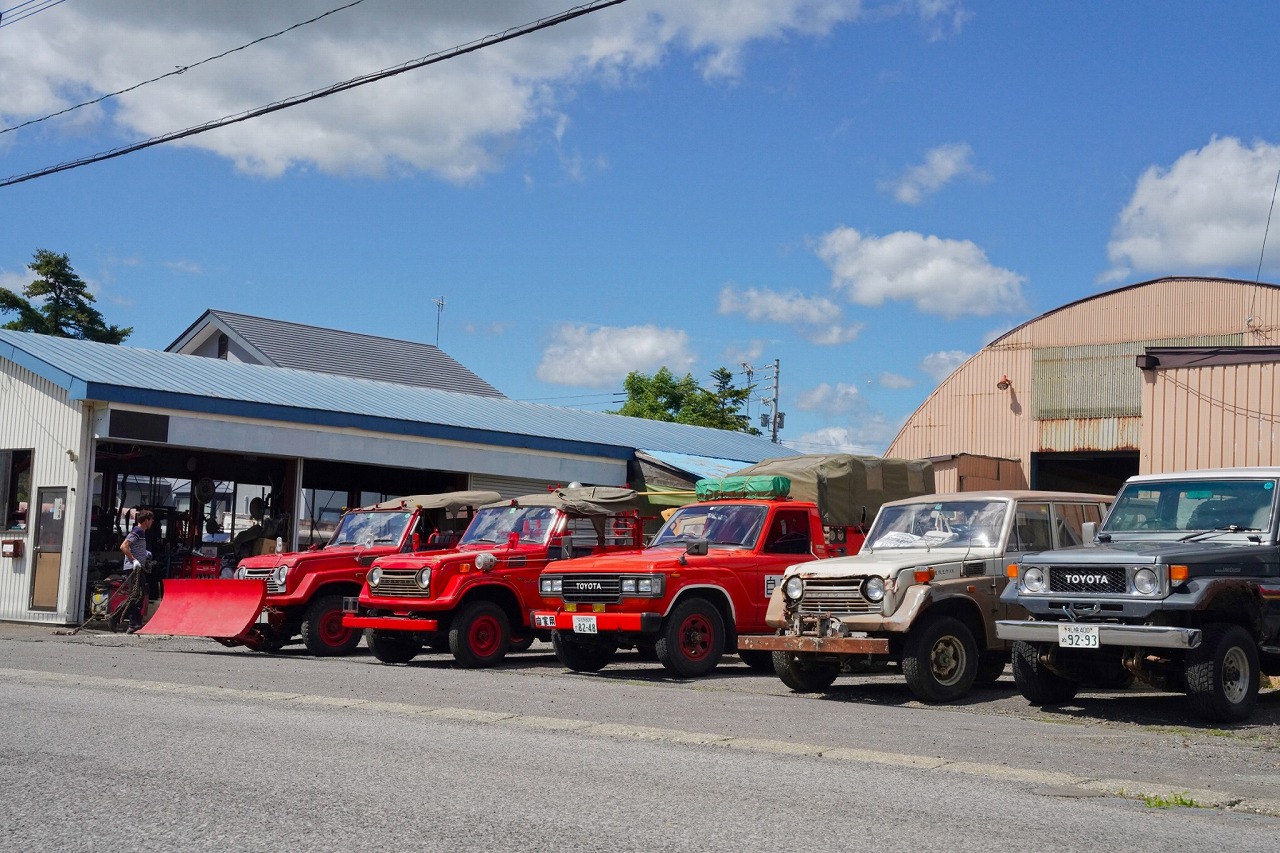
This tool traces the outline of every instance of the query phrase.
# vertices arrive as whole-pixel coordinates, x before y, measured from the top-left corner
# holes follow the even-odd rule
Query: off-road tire
[[[422,649],[422,642],[403,632],[381,631],[366,629],[364,633],[366,645],[377,660],[387,664],[400,664],[410,662]]]
[[[976,685],[988,686],[997,683],[1004,673],[1008,661],[1003,655],[990,653],[980,653],[977,670],[974,681]]]
[[[782,682],[793,691],[805,693],[826,691],[840,674],[840,666],[839,662],[811,660],[809,655],[802,656],[790,651],[779,650],[771,653],[773,669]]]
[[[1185,680],[1186,694],[1194,713],[1206,722],[1233,723],[1248,719],[1256,705],[1259,686],[1259,667],[1256,646],[1250,634],[1239,626],[1227,623],[1211,623],[1204,628],[1200,645],[1188,651],[1185,660]]]
[[[558,659],[563,666],[576,672],[596,672],[608,665],[617,654],[617,646],[611,642],[595,641],[581,641],[574,639],[572,633],[558,630],[552,632],[552,640],[553,648]]]
[[[313,654],[319,656],[349,655],[358,645],[362,636],[362,631],[341,626],[343,596],[334,594],[319,596],[307,605],[300,630],[304,645]]]
[[[1020,640],[1014,643],[1012,650],[1012,667],[1015,684],[1023,697],[1032,704],[1041,706],[1063,704],[1075,698],[1081,684],[1051,671],[1041,662],[1039,646]]]
[[[938,703],[953,701],[966,695],[970,690],[978,673],[979,657],[976,640],[967,625],[953,617],[941,617],[914,628],[908,633],[901,662],[904,676],[911,691],[923,702]]]
[[[465,605],[451,623],[448,635],[450,650],[457,662],[464,668],[484,668],[496,665],[505,657],[510,646],[510,623],[505,611],[495,603],[481,600]]]
[[[255,632],[251,632],[245,638],[244,645],[252,651],[270,654],[279,652],[292,639],[292,635],[286,631],[274,631],[267,625]]]
[[[751,669],[758,672],[771,673],[775,672],[773,657],[773,652],[761,650],[740,650],[738,652],[739,659]]]
[[[667,617],[655,646],[658,658],[663,667],[676,676],[686,678],[706,676],[717,666],[724,652],[725,632],[723,620],[718,609],[704,598],[687,598],[678,604]]]

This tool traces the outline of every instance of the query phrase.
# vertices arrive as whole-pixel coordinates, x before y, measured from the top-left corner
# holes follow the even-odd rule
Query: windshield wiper
[[[1199,531],[1180,538],[1176,541],[1183,542],[1194,541],[1202,537],[1213,535],[1220,535],[1226,533],[1251,532],[1260,532],[1260,528],[1246,527],[1235,525],[1228,525],[1228,526],[1207,530]]]

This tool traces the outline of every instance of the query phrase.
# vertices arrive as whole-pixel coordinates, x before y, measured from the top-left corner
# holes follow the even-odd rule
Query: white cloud
[[[756,42],[820,37],[863,16],[862,3],[834,0],[638,0],[490,48],[176,143],[208,150],[233,161],[240,170],[274,178],[294,168],[315,168],[326,173],[380,175],[425,171],[454,182],[466,182],[497,168],[512,138],[538,126],[560,146],[572,131],[565,107],[586,84],[625,85],[680,53],[693,59],[706,80],[730,81],[741,72],[747,50]],[[440,52],[564,10],[561,0],[529,0],[523,3],[433,3],[428,14],[412,0],[380,0],[337,12],[322,20],[49,123],[19,131],[24,137],[54,129],[83,136],[92,132],[98,150],[195,126]],[[7,39],[0,61],[6,96],[0,104],[0,122],[12,125],[165,74],[309,19],[325,8],[310,0],[223,0],[217,3],[157,4],[148,0],[114,0],[110,3],[66,4],[22,23],[21,39]],[[876,18],[913,14],[930,36],[954,26],[962,18],[953,2],[927,1],[886,7]],[[597,154],[567,148],[564,163],[571,176],[604,166]]]
[[[882,372],[878,378],[878,383],[883,387],[893,389],[904,389],[914,387],[915,381],[909,377],[891,372]]]
[[[753,339],[744,346],[731,346],[722,351],[721,356],[722,363],[730,366],[746,364],[754,364],[765,352],[765,341],[758,339]]]
[[[29,271],[21,272],[12,272],[5,270],[0,270],[0,288],[7,289],[19,295],[21,295],[25,287],[34,280],[35,275]]]
[[[881,413],[869,413],[847,426],[828,426],[806,433],[795,439],[784,439],[782,443],[802,452],[812,453],[833,452],[851,453],[861,455],[882,455],[889,444],[901,428],[901,423],[892,422]]]
[[[818,412],[829,415],[846,413],[864,405],[860,392],[856,386],[839,382],[833,386],[827,383],[823,383],[815,387],[801,392],[797,398],[796,406],[799,410]]]
[[[940,383],[950,375],[969,358],[971,354],[956,350],[949,350],[931,353],[923,358],[919,365],[919,369],[933,379],[936,383]]]
[[[845,343],[854,340],[862,328],[861,324],[844,324],[842,308],[831,300],[824,297],[806,297],[795,291],[782,293],[762,288],[749,288],[740,292],[732,286],[725,286],[719,294],[718,313],[722,315],[741,314],[753,322],[774,322],[790,326],[812,343],[818,345],[831,345]]]
[[[817,253],[833,272],[832,286],[846,294],[851,301],[860,305],[878,306],[889,300],[911,301],[919,311],[951,318],[967,314],[983,315],[1020,310],[1024,304],[1021,289],[1026,277],[991,264],[982,250],[970,241],[944,239],[915,232],[896,232],[883,237],[865,236],[853,228],[839,227],[820,238]]]
[[[914,0],[913,3],[921,24],[930,41],[938,41],[954,35],[959,35],[965,24],[972,19],[974,13],[967,10],[959,0]]]
[[[679,376],[688,371],[697,359],[689,347],[689,336],[682,330],[658,327],[651,325],[628,327],[590,327],[582,325],[564,324],[552,330],[551,339],[537,368],[537,375],[540,380],[555,384],[601,388],[618,386],[629,372],[636,371],[651,373],[664,366]]]
[[[888,191],[900,202],[911,205],[918,205],[928,196],[933,194],[957,177],[969,177],[981,180],[988,177],[975,168],[971,162],[973,151],[967,143],[952,143],[937,147],[927,152],[923,163],[909,168],[896,182],[886,182],[881,188]]]
[[[1232,268],[1256,269],[1280,161],[1280,146],[1259,142],[1248,148],[1236,138],[1215,138],[1199,150],[1187,151],[1168,170],[1153,165],[1139,178],[1132,197],[1119,216],[1108,245],[1108,254],[1112,267],[1102,278],[1109,281],[1125,280],[1133,271],[1160,273],[1216,272]],[[1280,265],[1273,251],[1270,266]]]

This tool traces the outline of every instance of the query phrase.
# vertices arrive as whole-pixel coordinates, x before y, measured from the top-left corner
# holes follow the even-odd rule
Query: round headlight
[[[1154,571],[1148,568],[1143,568],[1135,572],[1133,580],[1135,591],[1144,595],[1151,594],[1159,590],[1159,585],[1158,577]]]
[[[285,586],[288,571],[288,567],[281,565],[274,568],[273,577],[276,585],[282,588]]]
[[[476,568],[481,571],[488,571],[494,567],[497,563],[497,558],[493,553],[485,552],[478,555],[475,560]]]
[[[416,581],[418,586],[423,589],[426,590],[430,588],[430,584],[432,571],[430,567],[425,567],[418,572],[416,576]]]
[[[1036,567],[1029,567],[1024,570],[1022,574],[1022,584],[1025,589],[1030,592],[1039,592],[1043,590],[1045,586],[1045,578],[1043,569]]]
[[[799,600],[803,594],[804,588],[804,582],[798,575],[794,575],[785,582],[784,589],[784,595],[789,599],[793,601]]]
[[[247,569],[243,566],[238,566],[235,570],[233,574],[233,578],[244,580],[247,576]]]
[[[382,569],[379,567],[374,567],[367,573],[367,583],[370,588],[376,587],[380,582],[382,574]]]
[[[885,583],[883,579],[879,577],[872,577],[865,580],[863,584],[863,595],[866,600],[873,602],[878,602],[882,601],[885,595]]]

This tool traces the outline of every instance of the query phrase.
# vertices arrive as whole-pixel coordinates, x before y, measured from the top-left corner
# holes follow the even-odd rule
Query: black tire
[[[1233,723],[1243,721],[1251,715],[1257,702],[1259,683],[1259,667],[1256,645],[1251,635],[1244,629],[1234,624],[1212,623],[1204,628],[1200,645],[1188,651],[1185,666],[1185,687],[1193,712],[1204,721],[1219,723]]]
[[[705,599],[687,598],[676,606],[667,617],[655,646],[658,658],[663,667],[676,676],[686,678],[703,676],[711,672],[718,664],[724,652],[725,632],[723,620],[718,609]]]
[[[484,668],[494,666],[504,658],[510,646],[510,624],[505,611],[494,602],[480,600],[466,605],[452,621],[449,631],[449,647],[456,661],[464,668]]]
[[[773,656],[774,652],[758,650],[741,650],[737,651],[739,658],[752,670],[771,674],[775,672]]]
[[[616,644],[600,640],[584,641],[577,640],[571,632],[561,631],[553,631],[552,636],[553,648],[558,659],[565,667],[577,672],[596,672],[608,665],[618,652]]]
[[[1041,660],[1039,647],[1034,644],[1023,641],[1015,641],[1012,651],[1012,667],[1015,684],[1023,697],[1032,704],[1041,706],[1064,704],[1076,696],[1080,686],[1078,682],[1063,677],[1047,669]]]
[[[333,656],[350,654],[358,645],[362,637],[361,630],[347,628],[341,625],[343,611],[342,606],[343,596],[334,594],[319,596],[307,605],[300,631],[305,647],[313,654],[319,656]]]
[[[988,686],[996,683],[1003,676],[1008,660],[1004,655],[991,653],[980,654],[974,684]]]
[[[508,651],[511,652],[521,652],[526,651],[531,648],[535,640],[533,636],[514,638],[510,641]]]
[[[251,631],[245,638],[244,645],[252,651],[270,654],[278,652],[293,638],[286,630],[274,631],[268,626],[263,626],[255,631]]]
[[[979,659],[977,644],[970,629],[960,620],[950,617],[941,617],[914,628],[908,633],[901,664],[908,685],[917,698],[925,702],[934,703],[953,701],[966,695],[972,687],[978,671]]]
[[[376,659],[383,663],[392,664],[400,664],[410,662],[422,649],[422,642],[406,632],[365,630],[365,643]]]
[[[804,656],[788,651],[775,651],[771,654],[773,670],[786,686],[797,692],[821,692],[830,687],[840,673],[840,664],[836,662],[811,660],[809,655]]]

